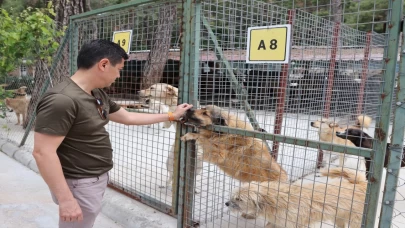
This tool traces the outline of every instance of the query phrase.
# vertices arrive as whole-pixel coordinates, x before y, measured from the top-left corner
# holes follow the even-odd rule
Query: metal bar
[[[362,67],[362,72],[361,83],[359,93],[358,103],[357,110],[357,115],[361,115],[363,107],[364,95],[365,84],[367,79],[367,75],[369,59],[369,55],[371,42],[372,36],[371,31],[369,31],[366,36],[366,46],[364,52],[364,57]]]
[[[285,107],[285,98],[286,94],[287,82],[289,68],[289,64],[288,63],[282,65],[282,69],[280,77],[280,82],[279,86],[280,90],[278,94],[278,99],[276,109],[274,128],[274,134],[281,134],[282,125],[284,109]],[[275,141],[277,142],[273,142],[272,155],[276,160],[278,156],[279,142]],[[295,11],[290,9],[289,11],[288,9],[288,24],[293,25],[294,15]],[[291,32],[291,39],[292,41],[292,36],[293,32]],[[286,47],[291,49],[291,45],[290,47]],[[293,27],[292,25],[291,28]]]
[[[161,201],[156,200],[156,199],[141,193],[132,188],[128,188],[125,190],[118,184],[114,184],[114,181],[109,181],[111,182],[106,185],[110,188],[126,196],[143,203],[151,206],[170,215],[172,214],[172,208],[171,206],[161,202]]]
[[[183,66],[188,69],[185,74],[183,86],[188,88],[183,91],[183,93],[188,100],[184,102],[191,103],[197,108],[198,92],[199,63],[200,50],[199,52],[200,40],[200,28],[201,4],[199,0],[195,1],[192,1],[189,5],[188,11],[190,11],[190,20],[186,20],[189,24],[184,32],[188,34],[189,39],[186,44],[188,52],[188,62]],[[185,165],[183,166],[185,171],[184,180],[185,184],[184,191],[184,205],[182,226],[187,227],[194,223],[193,220],[193,214],[195,186],[196,154],[196,145],[194,140],[189,142],[185,143],[185,149],[181,152],[186,153],[184,157]],[[192,132],[193,128],[189,127],[181,132]]]
[[[379,110],[379,114],[376,119],[375,140],[373,143],[374,161],[374,166],[372,165],[370,170],[373,171],[369,177],[369,185],[367,189],[366,200],[367,204],[364,209],[366,215],[365,220],[365,228],[374,228],[376,219],[376,214],[378,206],[378,201],[383,170],[386,149],[387,135],[389,128],[390,118],[393,96],[393,91],[395,83],[394,76],[395,78],[395,70],[397,62],[398,52],[399,35],[400,23],[402,15],[403,0],[389,0],[389,8],[387,17],[390,24],[388,27],[388,46],[384,53],[385,73],[383,78],[385,79],[383,91],[380,97],[382,104]]]
[[[176,193],[175,198],[177,198],[175,213],[177,213],[177,227],[181,228],[185,227],[185,222],[187,225],[187,209],[189,207],[186,196],[187,193],[186,188],[186,176],[187,178],[186,167],[187,155],[186,147],[180,143],[180,138],[183,132],[191,132],[190,128],[180,124],[177,124],[176,135],[176,142],[174,166],[174,176],[177,180],[173,189],[176,189]],[[191,10],[193,5],[193,0],[182,0],[182,33],[180,49],[181,49],[180,65],[179,96],[178,103],[183,103],[189,101],[189,81],[191,77],[190,61],[191,44],[190,46],[191,36],[191,24],[192,14]]]
[[[387,170],[384,190],[383,193],[382,207],[380,216],[379,227],[392,227],[393,210],[394,210],[397,188],[398,179],[402,161],[403,151],[405,120],[405,45],[404,40],[405,36],[402,32],[402,39],[399,70],[398,79],[398,84],[396,100],[396,107],[394,115],[394,119],[392,129],[392,140],[389,155],[389,162],[387,166]]]
[[[138,1],[133,1],[125,3],[123,3],[98,9],[90,11],[80,14],[74,15],[69,18],[72,20],[76,20],[81,18],[85,18],[87,17],[96,15],[108,12],[113,11],[119,10],[139,5],[143,5],[156,2],[156,0],[136,0]]]
[[[64,48],[67,43],[68,38],[70,35],[70,25],[66,30],[66,32],[61,42],[61,44],[57,51],[56,56],[55,54],[56,57],[53,62],[50,71],[50,76],[52,77],[54,70],[55,72],[56,65],[59,59],[62,55],[63,51]],[[20,147],[24,145],[28,136],[32,129],[34,121],[36,118],[36,111],[34,108],[33,114],[30,119],[27,126],[23,137],[20,143]],[[42,88],[40,92],[40,96],[42,96],[48,88],[49,87],[50,79],[51,78],[47,77]]]
[[[366,157],[370,157],[372,153],[372,150],[358,147],[347,146],[339,144],[335,144],[319,141],[295,138],[295,137],[279,135],[268,133],[254,131],[250,131],[243,129],[232,128],[221,126],[208,126],[210,127],[205,127],[206,129],[219,132],[242,135],[248,137],[253,137],[265,140],[276,141],[288,144],[290,144],[312,148],[319,148],[325,150],[343,153],[353,155]]]
[[[331,101],[333,84],[335,67],[336,63],[336,59],[338,40],[339,38],[340,22],[336,22],[334,28],[332,43],[331,58],[329,67],[328,78],[328,86],[326,91],[325,106],[324,112],[323,115],[324,118],[329,118],[330,110],[330,103]]]
[[[338,43],[340,26],[340,22],[336,22],[334,28],[334,30],[332,42],[332,47],[331,56],[328,75],[328,85],[326,90],[325,105],[323,116],[325,118],[329,118],[330,110],[330,105],[332,94],[334,75],[336,60],[337,47]],[[323,159],[323,152],[320,148],[318,151],[317,166],[319,168],[321,167]]]
[[[77,59],[79,47],[78,48],[79,42],[79,26],[77,26],[73,21],[72,24],[72,30],[71,45],[69,48],[71,55],[71,60],[70,58],[71,64],[70,62],[71,69],[70,76],[68,77],[72,76],[77,69]]]

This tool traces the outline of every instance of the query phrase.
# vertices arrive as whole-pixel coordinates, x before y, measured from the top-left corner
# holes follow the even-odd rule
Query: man
[[[107,172],[113,167],[112,156],[112,148],[108,133],[104,127],[109,120],[127,125],[143,125],[152,124],[169,120],[178,120],[193,105],[185,104],[179,105],[173,113],[161,114],[130,113],[113,102],[101,88],[109,86],[120,76],[120,71],[124,66],[124,62],[129,57],[120,46],[110,41],[104,40],[95,40],[82,46],[78,55],[77,62],[78,69],[73,76],[53,87],[45,93],[38,104],[34,138],[34,148],[33,155],[43,178],[49,187],[54,200],[59,206],[59,228],[72,227],[88,228],[93,226],[95,220],[101,209],[102,198],[107,186],[108,176]]]

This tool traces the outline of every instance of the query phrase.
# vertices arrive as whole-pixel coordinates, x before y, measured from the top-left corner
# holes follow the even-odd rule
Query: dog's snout
[[[229,201],[224,204],[227,206],[229,206],[230,205]]]
[[[345,136],[346,135],[345,132],[336,132],[336,136]]]
[[[186,112],[186,116],[189,116],[193,115],[193,114],[195,110],[196,109],[190,108],[192,109],[188,109]]]

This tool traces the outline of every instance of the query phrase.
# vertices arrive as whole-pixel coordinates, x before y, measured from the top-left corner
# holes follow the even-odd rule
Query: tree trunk
[[[62,52],[60,57],[56,56],[52,59],[58,58],[54,72],[50,72],[49,65],[41,60],[37,61],[35,64],[35,69],[34,80],[35,82],[34,87],[29,104],[28,109],[28,116],[24,122],[23,127],[25,129],[29,123],[30,119],[34,118],[33,114],[39,99],[42,95],[41,93],[42,87],[45,83],[51,76],[51,83],[49,84],[49,88],[62,81],[65,77],[69,76],[69,48],[67,45]],[[68,25],[70,16],[73,15],[82,13],[89,9],[88,0],[52,0],[54,7],[56,15],[55,16],[55,22],[58,28],[61,28]],[[95,33],[97,30],[95,28]],[[61,40],[58,42],[61,43]]]
[[[142,89],[146,88],[155,83],[159,83],[162,77],[170,47],[171,39],[172,32],[174,23],[176,19],[176,10],[177,10],[175,5],[171,5],[166,7],[161,7],[159,10],[159,19],[158,24],[154,33],[152,41],[152,45],[147,61],[144,68],[142,81],[141,87]]]

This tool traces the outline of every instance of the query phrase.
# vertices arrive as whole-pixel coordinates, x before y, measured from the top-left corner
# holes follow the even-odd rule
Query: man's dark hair
[[[102,59],[107,58],[111,63],[114,66],[122,61],[122,59],[126,60],[129,58],[127,54],[124,49],[117,44],[111,41],[107,40],[100,39],[96,39],[83,45],[80,50],[78,54],[77,61],[77,65],[78,69],[89,69]]]

